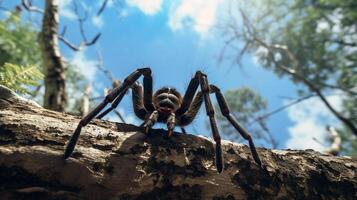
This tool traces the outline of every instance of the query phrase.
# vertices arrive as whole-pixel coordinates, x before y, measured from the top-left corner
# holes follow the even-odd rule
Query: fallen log
[[[71,158],[63,160],[64,148],[81,117],[47,110],[30,101],[20,98],[5,87],[0,87],[0,199],[193,199],[340,199],[357,199],[357,159],[345,156],[340,157],[323,154],[310,150],[301,151],[293,150],[273,150],[261,148],[257,149],[265,168],[259,168],[253,159],[247,146],[223,140],[224,171],[219,175],[215,170],[213,144],[211,139],[193,135],[176,133],[169,140],[162,137],[166,130],[156,129],[149,138],[137,126],[100,120],[95,120],[83,129],[74,153]]]

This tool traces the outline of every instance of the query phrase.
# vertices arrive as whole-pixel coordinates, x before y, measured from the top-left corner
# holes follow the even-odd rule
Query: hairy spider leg
[[[101,103],[89,113],[84,117],[83,117],[79,123],[66,147],[65,151],[64,156],[65,159],[71,156],[76,144],[80,134],[82,127],[86,126],[90,121],[104,109],[107,105],[108,104],[112,102],[117,98],[123,93],[125,94],[129,87],[130,88],[142,75],[146,76],[150,76],[151,72],[150,68],[141,68],[139,69],[138,69],[132,73],[124,80],[123,84],[115,88],[107,95],[102,103]]]
[[[177,114],[179,120],[179,124],[183,126],[188,124],[192,122],[196,115],[204,100],[205,100],[206,112],[209,117],[213,136],[216,144],[215,152],[216,164],[217,172],[221,173],[223,169],[223,163],[221,145],[219,132],[214,118],[214,112],[212,104],[209,97],[209,87],[206,75],[199,71],[197,71],[195,75],[191,80],[184,95],[182,103],[180,108],[176,112],[176,116]],[[195,95],[197,89],[201,84],[201,92],[199,92]]]
[[[132,100],[133,108],[135,115],[139,118],[143,120],[145,120],[145,119],[148,113],[144,106],[143,99],[143,88],[140,84],[136,82],[132,87],[131,89],[132,91]],[[140,125],[142,127],[145,123],[145,121]],[[146,85],[145,87],[147,87]]]
[[[189,108],[192,102],[199,85],[199,82],[198,73],[196,72],[195,76],[191,79],[189,84],[185,93],[180,107],[175,113],[178,116],[183,115]]]
[[[218,173],[221,173],[223,169],[223,162],[221,144],[221,140],[215,119],[215,115],[213,106],[212,105],[211,100],[209,96],[210,92],[210,88],[208,82],[207,76],[199,71],[199,80],[205,104],[206,112],[209,118],[212,132],[213,138],[216,144],[215,150],[216,158],[216,166]]]
[[[104,111],[101,113],[95,118],[100,119],[101,119],[107,114],[117,107],[119,103],[120,103],[122,99],[125,95],[126,94],[126,90],[124,91],[123,92],[119,94],[119,96],[115,98],[115,99],[109,108]]]
[[[141,118],[147,114],[147,110],[151,112],[155,109],[154,108],[152,101],[152,80],[151,71],[149,72],[143,73],[144,77],[143,79],[144,85],[144,97],[142,97],[142,86],[139,84],[134,82],[132,85],[132,92],[134,108],[134,112],[138,115],[139,118]],[[117,97],[111,105],[111,107],[106,110],[96,118],[100,119],[117,107],[126,93],[126,91],[125,91]],[[140,107],[142,103],[142,98],[144,98],[144,102],[149,101],[143,105],[147,109],[144,109]]]
[[[155,112],[154,110],[146,121],[144,125],[143,126],[146,134],[150,134],[150,132],[149,132],[151,128],[156,122],[158,118],[158,114],[159,114],[157,110],[155,110]]]
[[[184,95],[181,105],[175,113],[178,119],[178,123],[181,127],[181,129],[183,133],[187,132],[181,126],[185,126],[189,124],[193,121],[197,114],[203,102],[202,93],[198,91],[197,95],[196,92],[199,86],[199,72],[196,72],[195,76],[191,79],[189,84]]]
[[[170,137],[173,133],[175,127],[176,121],[176,117],[175,113],[171,113],[167,120],[168,138],[169,137]]]
[[[203,101],[203,99],[202,92],[197,92],[197,93],[192,102],[190,106],[187,111],[183,114],[177,117],[178,119],[178,120],[177,124],[181,126],[185,126],[191,123],[195,118],[198,112],[202,105]]]
[[[147,75],[144,75],[143,81],[144,87],[144,106],[147,111],[148,112],[150,113],[154,111],[155,109],[153,102],[152,103],[153,97],[153,83],[151,73]]]
[[[211,93],[215,93],[216,98],[220,108],[222,115],[226,117],[228,120],[241,135],[243,138],[249,142],[249,146],[253,157],[256,163],[261,167],[261,161],[259,157],[254,144],[252,138],[248,132],[241,126],[240,126],[234,118],[230,113],[229,108],[227,104],[223,95],[218,87],[214,85],[210,85],[210,87]]]

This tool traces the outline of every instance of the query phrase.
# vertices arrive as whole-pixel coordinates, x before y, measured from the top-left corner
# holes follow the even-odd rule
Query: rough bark
[[[59,18],[58,13],[58,0],[46,0],[44,14],[42,24],[42,29],[39,35],[39,41],[44,64],[45,76],[45,85],[44,106],[45,108],[58,111],[64,111],[67,101],[65,86],[66,72],[66,65],[63,60],[58,46],[58,22]]]
[[[301,151],[291,150],[273,150],[257,148],[265,168],[261,170],[253,161],[248,147],[244,145],[223,141],[224,167],[223,173],[217,174],[213,160],[214,152],[212,140],[198,136],[175,133],[169,140],[162,137],[164,130],[153,130],[153,135],[147,138],[140,128],[132,125],[95,120],[84,129],[72,157],[66,161],[62,157],[65,145],[80,119],[76,116],[47,110],[23,100],[19,99],[7,90],[0,88],[0,195],[2,199],[167,199],[310,199],[357,199],[357,158],[339,157],[323,154],[310,150]]]

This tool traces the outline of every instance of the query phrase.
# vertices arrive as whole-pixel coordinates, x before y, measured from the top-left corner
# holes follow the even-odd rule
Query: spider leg
[[[203,99],[202,92],[198,92],[196,95],[189,108],[185,113],[181,115],[177,115],[178,122],[176,123],[181,126],[185,126],[189,124],[193,121],[202,105],[203,101]]]
[[[215,152],[216,162],[216,166],[218,173],[221,173],[223,169],[223,162],[221,144],[221,140],[215,119],[214,109],[212,105],[211,100],[209,96],[210,92],[210,88],[208,84],[208,80],[206,75],[199,71],[198,71],[200,86],[201,84],[201,89],[203,96],[205,104],[206,112],[209,118],[212,132],[216,145]]]
[[[140,68],[135,71],[128,76],[121,85],[113,89],[98,106],[84,117],[83,117],[79,123],[66,147],[65,151],[64,156],[65,159],[69,157],[72,153],[74,149],[80,134],[82,127],[86,126],[90,121],[104,109],[107,105],[108,104],[116,100],[117,99],[119,99],[117,103],[119,103],[122,97],[120,98],[121,95],[126,93],[127,89],[130,88],[133,83],[137,80],[138,80],[141,75],[147,76],[151,74],[151,72],[150,68]]]
[[[155,108],[152,101],[153,97],[153,83],[152,79],[151,70],[150,73],[145,74],[143,79],[144,91],[144,96],[143,98],[144,102],[144,106],[145,108],[149,113],[154,111],[155,109]]]
[[[152,112],[148,119],[146,121],[144,125],[143,126],[146,134],[150,134],[149,132],[151,128],[156,122],[158,118],[158,111],[156,110],[153,112]]]
[[[167,122],[168,136],[169,138],[172,135],[175,127],[176,121],[176,115],[173,113],[172,112],[168,118]]]
[[[138,83],[134,83],[134,84],[131,89],[132,91],[132,97],[133,109],[136,116],[141,119],[144,120],[148,113],[144,106],[143,99],[143,87]]]
[[[180,127],[183,134],[187,134],[187,133],[184,127]]]
[[[230,113],[228,106],[224,98],[224,97],[219,88],[213,85],[210,85],[211,92],[215,93],[217,100],[218,103],[223,116],[225,116],[228,120],[242,136],[245,140],[248,140],[250,149],[253,157],[256,163],[260,166],[261,166],[261,161],[259,157],[254,144],[252,138],[248,132],[241,126],[240,126],[234,118]]]
[[[104,111],[95,118],[100,119],[101,119],[107,114],[117,107],[118,105],[121,101],[124,96],[125,96],[127,89],[125,90],[121,93],[120,93],[118,97],[117,96],[111,105],[111,107],[110,107]]]
[[[196,72],[195,76],[192,78],[188,86],[184,96],[180,107],[175,113],[178,117],[179,116],[185,113],[189,108],[192,102],[199,85],[199,74],[200,73]]]

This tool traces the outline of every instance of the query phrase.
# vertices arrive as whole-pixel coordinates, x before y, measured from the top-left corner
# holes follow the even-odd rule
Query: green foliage
[[[37,102],[41,103],[43,100],[43,93],[41,90],[32,92],[30,87],[25,87],[28,85],[37,85],[38,81],[44,77],[40,75],[40,71],[43,71],[43,63],[41,55],[41,50],[37,40],[38,31],[33,26],[31,23],[27,23],[21,16],[21,11],[15,11],[9,15],[6,19],[0,21],[0,67],[2,79],[1,79],[0,84],[3,84],[19,92],[26,93],[30,93]],[[70,65],[67,69],[66,76],[66,88],[68,91],[68,95],[70,102],[66,110],[71,111],[79,112],[79,102],[85,87],[88,83],[82,75],[81,77],[81,73],[75,70],[75,66]],[[24,76],[20,78],[12,75],[23,72]],[[11,64],[4,64],[6,63],[13,63]]]
[[[31,65],[42,66],[40,48],[37,42],[37,33],[31,24],[25,23],[21,20],[20,13],[14,11],[7,19],[0,21],[0,66],[2,66],[6,63],[11,63],[19,65],[25,65],[29,64]]]
[[[302,75],[311,82],[326,95],[337,93],[343,94],[343,109],[342,114],[348,118],[357,126],[357,93],[356,89],[357,81],[357,31],[356,27],[357,15],[357,4],[355,0],[346,0],[342,1],[336,0],[297,0],[293,1],[273,0],[265,4],[261,1],[253,3],[251,7],[243,10],[250,10],[246,13],[252,14],[249,18],[254,27],[255,35],[250,32],[245,32],[241,38],[248,44],[247,51],[256,53],[264,67],[273,71],[280,76],[286,76],[290,78],[297,84],[304,85],[304,82],[293,77],[277,66],[280,65],[295,69],[296,72]],[[274,51],[274,55],[278,57],[275,61],[265,52],[261,50],[264,49],[261,43],[251,39],[254,37],[269,44],[277,44],[286,46],[295,57],[298,62],[297,66],[286,51]],[[346,127],[341,130],[345,143],[345,152],[350,153],[353,151],[357,152],[356,144],[351,144],[356,141],[356,137],[352,135]],[[300,87],[298,94],[304,95],[311,92],[308,87]],[[247,30],[243,28],[237,28],[241,30]]]
[[[16,11],[9,15],[6,19],[0,21],[0,84],[4,85],[17,92],[30,94],[31,92],[29,86],[37,86],[40,80],[44,77],[39,67],[42,66],[40,50],[37,40],[37,32],[32,27],[32,25],[25,23],[21,20],[20,12]]]
[[[238,89],[226,91],[224,94],[226,101],[231,113],[237,121],[241,125],[249,131],[255,139],[261,139],[269,143],[269,138],[267,135],[266,130],[260,125],[266,126],[266,121],[259,121],[263,124],[257,123],[256,118],[264,114],[267,107],[267,103],[259,94],[255,92],[251,89],[247,87],[243,87]],[[219,108],[218,104],[215,104],[215,108],[217,115],[217,120],[219,125],[220,132],[226,136],[231,140],[238,141],[242,141],[243,139],[226,118],[219,112]]]
[[[24,66],[7,63],[5,63],[4,66],[0,67],[0,84],[5,86],[17,92],[24,93],[30,93],[30,92],[26,86],[37,86],[39,80],[43,79],[43,75],[36,66],[28,65]]]

